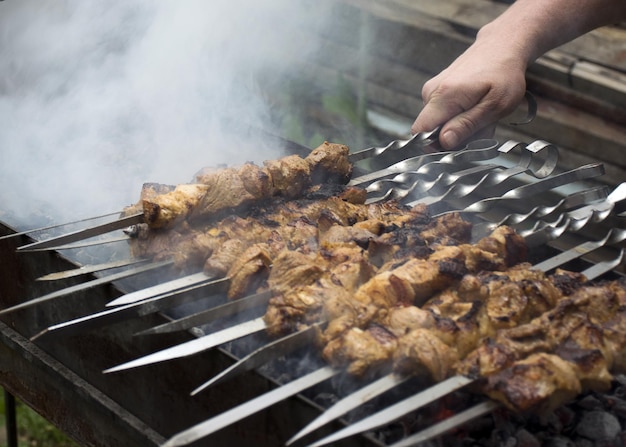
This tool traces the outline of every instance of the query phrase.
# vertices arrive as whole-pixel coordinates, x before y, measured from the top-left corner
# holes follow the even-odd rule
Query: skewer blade
[[[144,288],[140,290],[126,294],[111,301],[106,304],[106,307],[116,306],[130,304],[161,295],[167,293],[186,288],[190,286],[198,285],[211,282],[222,282],[228,279],[225,278],[216,280],[205,275],[204,273],[200,272],[149,287]]]
[[[202,284],[178,290],[149,299],[126,305],[107,309],[103,311],[51,326],[32,337],[31,341],[43,336],[54,333],[61,332],[65,335],[68,335],[121,321],[135,317],[140,317],[179,305],[199,299],[194,292],[201,291],[206,288],[210,289],[209,294],[221,293],[214,288],[214,283],[204,283]]]
[[[598,262],[592,266],[582,272],[589,280],[595,279],[615,269],[623,263],[625,256],[625,249],[621,249],[617,256],[614,258],[609,260]]]
[[[103,234],[143,222],[144,218],[142,213],[132,215],[114,221],[80,230],[56,237],[22,246],[17,249],[19,251],[39,250],[79,241],[85,239]]]
[[[287,446],[308,434],[334,420],[374,398],[394,388],[407,381],[410,377],[408,376],[402,377],[395,374],[390,374],[371,383],[342,399],[329,408],[317,418],[286,442]]]
[[[198,424],[172,437],[164,444],[160,447],[177,447],[190,444],[262,410],[272,405],[288,398],[324,381],[336,375],[339,371],[329,367],[323,367],[311,373],[259,396],[214,417]]]
[[[500,406],[497,402],[487,401],[476,405],[443,421],[402,440],[392,445],[391,447],[413,447],[423,442],[433,439],[478,417],[491,412]]]
[[[111,269],[133,265],[147,262],[147,259],[127,259],[123,260],[110,262],[100,264],[86,265],[77,268],[49,274],[42,276],[36,279],[38,281],[51,281],[65,279]]]
[[[419,154],[419,150],[438,141],[440,128],[442,127],[438,127],[431,131],[417,133],[407,140],[396,140],[392,141],[383,147],[373,147],[348,154],[349,160],[352,164],[368,158],[378,161],[384,154],[384,158],[389,158],[390,155],[396,155],[391,159],[396,161],[407,158],[412,154]],[[393,164],[393,160],[388,164]]]
[[[287,354],[298,348],[311,343],[315,339],[318,323],[300,331],[288,335],[272,342],[254,351],[197,388],[191,392],[192,396],[213,385],[225,381],[242,373],[253,369],[266,363],[271,360]]]
[[[115,372],[138,367],[189,356],[208,350],[220,345],[248,335],[262,331],[266,328],[263,318],[259,317],[202,337],[156,352],[140,358],[105,370],[104,373]]]
[[[173,262],[168,260],[141,266],[121,272],[99,278],[59,290],[48,294],[19,304],[5,309],[0,310],[0,316],[20,309],[22,309],[33,306],[47,301],[101,285],[110,283],[114,281],[136,275],[168,266]]]
[[[536,264],[535,268],[539,269],[545,272],[547,272],[567,263],[568,262],[583,256],[605,245],[611,234],[610,230],[609,232],[603,239],[596,241],[591,241],[585,242],[568,250],[562,252],[556,255],[551,258],[537,264]]]
[[[48,247],[40,248],[35,248],[20,250],[26,252],[54,251],[69,250],[73,249],[84,248],[101,245],[111,244],[121,242],[126,242],[132,239],[128,236],[121,236],[117,237],[112,237],[104,238],[93,240],[85,240],[73,243],[61,245],[56,245]]]
[[[349,426],[310,445],[309,447],[318,447],[332,443],[353,435],[374,429],[389,423],[412,411],[414,411],[454,391],[464,387],[474,380],[463,376],[454,376],[423,391],[354,423]]]
[[[235,300],[219,306],[192,314],[173,321],[156,326],[134,334],[136,336],[168,333],[190,329],[205,324],[209,323],[218,319],[231,316],[266,304],[271,296],[271,292],[267,291],[258,294]]]
[[[82,219],[77,220],[72,222],[68,222],[64,223],[51,225],[23,231],[2,236],[0,236],[0,241],[2,240],[30,234],[43,231],[54,229],[66,226],[74,225],[80,223],[103,218],[117,215],[118,217],[123,211],[118,211],[98,216],[94,216]]]

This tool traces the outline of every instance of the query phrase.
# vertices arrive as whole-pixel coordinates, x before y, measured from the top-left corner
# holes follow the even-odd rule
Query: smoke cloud
[[[305,1],[271,0],[220,0],[206,1],[110,0],[106,2],[9,0],[0,2],[0,220],[25,228],[48,222],[61,222],[114,211],[137,200],[142,183],[150,181],[173,184],[188,181],[200,167],[222,163],[231,164],[268,159],[261,142],[237,138],[237,124],[249,124],[271,130],[270,107],[257,85],[259,75],[283,76],[298,59],[315,50],[312,43],[297,31],[325,22],[320,8]]]

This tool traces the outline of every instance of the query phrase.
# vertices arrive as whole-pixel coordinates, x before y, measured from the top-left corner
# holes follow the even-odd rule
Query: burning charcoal
[[[543,444],[544,447],[574,447],[574,443],[570,440],[564,437],[559,436],[548,439]]]
[[[595,445],[593,442],[584,438],[577,438],[575,442],[575,446],[578,447],[594,447]]]
[[[516,447],[540,447],[541,443],[538,438],[526,430],[522,428],[515,433],[515,439],[517,440]]]
[[[595,410],[603,408],[601,401],[595,396],[590,394],[582,398],[577,402],[577,406],[584,409],[589,410]]]
[[[571,408],[567,406],[563,406],[555,410],[555,415],[557,416],[562,428],[562,431],[567,431],[573,427],[576,422],[576,412]]]
[[[567,407],[563,406],[558,408],[553,412],[545,416],[542,421],[542,424],[549,435],[559,435],[566,431],[568,427],[571,427],[575,422],[576,415],[574,411]]]
[[[626,419],[626,400],[613,396],[608,398],[606,403],[608,411],[609,410],[615,415],[620,418]]]
[[[605,441],[614,439],[621,432],[621,427],[619,422],[616,417],[609,413],[604,411],[591,411],[584,414],[575,431],[580,435],[591,440],[600,441]]]

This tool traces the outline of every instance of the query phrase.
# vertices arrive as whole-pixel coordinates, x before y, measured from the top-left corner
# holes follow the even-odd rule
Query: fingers
[[[439,140],[440,145],[447,150],[451,150],[471,138],[476,138],[480,135],[492,135],[497,121],[511,112],[520,102],[524,94],[518,87],[499,91],[493,88],[484,90],[474,86],[470,88],[455,88],[455,94],[440,90],[435,90],[416,119],[411,129],[413,133],[430,130],[442,124]]]

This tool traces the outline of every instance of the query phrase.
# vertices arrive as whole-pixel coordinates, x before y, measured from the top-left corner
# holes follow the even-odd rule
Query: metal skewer
[[[114,281],[166,267],[171,265],[173,261],[168,260],[141,266],[121,272],[109,275],[99,278],[54,292],[45,295],[16,305],[2,310],[0,310],[0,315],[2,315],[39,304],[54,299],[94,287],[110,283]]]
[[[126,260],[115,261],[99,264],[81,266],[77,268],[49,274],[40,277],[35,280],[39,281],[49,281],[65,279],[106,270],[118,268],[148,262],[148,259],[124,259]]]
[[[223,293],[228,281],[223,279],[193,285],[185,288],[179,289],[137,302],[115,307],[108,308],[103,311],[63,322],[49,327],[32,337],[31,340],[54,333],[60,333],[67,335],[96,328],[135,317],[139,317],[154,313],[183,304],[201,299],[196,296],[200,292],[204,292],[203,297],[209,297],[214,294]],[[217,314],[222,316],[231,315],[236,312],[239,306],[246,306],[246,301],[243,299],[227,304],[235,308],[229,313],[226,309],[214,308]]]
[[[498,141],[491,139],[473,141],[461,150],[456,152],[442,152],[422,155],[402,160],[384,169],[372,172],[368,174],[352,179],[348,185],[362,185],[391,175],[413,170],[423,176],[434,177],[446,171],[453,165],[460,165],[471,162],[488,160],[494,158],[498,155]]]
[[[104,214],[99,216],[91,217],[86,218],[70,222],[63,223],[59,224],[55,224],[51,225],[9,234],[8,235],[0,236],[0,241],[3,240],[25,235],[54,229],[66,226],[74,225],[76,224],[113,216],[117,215],[119,216],[122,212],[120,211]]]
[[[24,251],[39,250],[54,247],[79,241],[120,229],[143,222],[144,218],[142,213],[138,213],[114,221],[84,229],[69,233],[56,237],[22,246],[17,249],[19,251]]]
[[[311,373],[255,398],[188,429],[172,437],[164,444],[160,447],[175,447],[187,445],[211,434],[244,418],[260,411],[276,403],[286,399],[328,379],[341,372],[330,367],[323,367]]]

